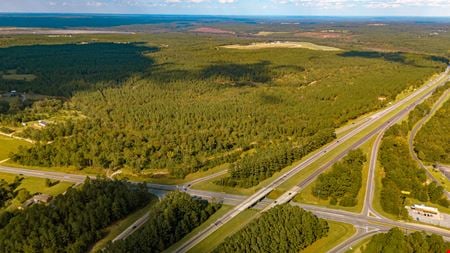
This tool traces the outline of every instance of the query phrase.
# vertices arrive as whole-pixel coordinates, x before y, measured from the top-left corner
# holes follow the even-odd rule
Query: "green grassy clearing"
[[[360,253],[364,252],[365,248],[372,238],[372,236],[369,237],[364,239],[354,245],[353,245],[350,247],[352,248],[345,252],[347,253]]]
[[[194,236],[199,232],[203,230],[218,219],[219,218],[225,214],[233,208],[233,206],[230,206],[224,205],[209,218],[203,224],[196,228],[187,235],[182,239],[164,251],[164,252],[168,253],[170,252],[174,252],[175,249]]]
[[[156,202],[156,200],[154,200],[144,207],[131,214],[125,218],[121,220],[116,222],[108,227],[104,230],[105,236],[93,246],[90,252],[97,252],[104,248],[108,242],[112,240],[132,224],[146,213]]]
[[[258,211],[250,209],[248,209],[243,212],[221,227],[212,234],[198,244],[187,252],[195,253],[193,252],[200,252],[205,253],[210,252],[215,249],[218,245],[224,241],[226,237],[230,236],[241,229],[253,219],[258,213]]]
[[[25,141],[12,138],[1,135],[0,136],[0,161],[9,158],[10,154],[10,153],[15,152],[18,150],[19,146],[27,146],[25,147],[31,146],[31,144]]]
[[[123,173],[119,174],[117,178],[127,178],[134,181],[143,181],[151,183],[166,184],[172,185],[188,183],[189,182],[200,178],[205,177],[218,172],[228,169],[229,164],[222,164],[220,165],[205,171],[200,171],[193,173],[189,174],[184,178],[176,178],[168,176],[166,173],[162,174],[160,178],[150,177],[151,176],[146,177],[144,172],[140,174],[136,174],[132,173],[130,169],[122,169]]]
[[[439,170],[430,168],[429,170],[433,175],[435,178],[439,180],[443,187],[448,191],[450,191],[450,182]]]
[[[52,187],[47,187],[45,183],[46,179],[42,178],[29,177],[25,177],[21,182],[21,184],[17,187],[16,191],[21,190],[19,189],[24,189],[29,190],[30,194],[41,193],[48,194],[54,196],[58,195],[64,192],[74,184],[66,182],[60,182]],[[16,175],[5,173],[0,173],[0,179],[3,179],[9,183],[12,183],[16,177]],[[16,208],[22,204],[15,198],[11,203],[7,208],[7,209],[11,210]]]
[[[353,225],[339,222],[333,221],[328,220],[329,227],[329,231],[327,236],[318,240],[303,250],[301,252],[305,253],[327,252],[356,233],[356,229]]]

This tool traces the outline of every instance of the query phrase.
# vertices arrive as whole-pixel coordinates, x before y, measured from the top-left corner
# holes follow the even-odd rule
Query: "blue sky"
[[[0,12],[44,12],[85,13],[133,13],[156,14],[200,14],[223,15],[316,15],[343,16],[450,16],[450,0],[0,0]]]

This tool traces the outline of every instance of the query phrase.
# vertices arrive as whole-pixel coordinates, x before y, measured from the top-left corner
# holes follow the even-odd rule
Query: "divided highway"
[[[216,221],[216,222],[194,236],[179,247],[175,252],[186,252],[236,216],[246,209],[254,205],[270,193],[274,189],[305,168],[322,157],[328,152],[340,146],[342,142],[344,142],[370,127],[382,117],[387,115],[391,112],[410,102],[415,103],[408,107],[413,108],[417,103],[431,94],[437,86],[448,80],[448,75],[450,67],[447,67],[446,71],[439,76],[439,77],[418,89],[408,96],[391,106],[375,115],[368,121],[355,128],[349,133],[337,140],[325,146],[295,167],[280,176],[268,185],[264,187],[248,198]],[[292,199],[292,194],[287,197]],[[282,201],[273,204],[275,204],[285,201],[282,198]],[[383,124],[388,124],[391,122],[389,121]],[[425,92],[425,96],[421,94]]]
[[[403,117],[421,101],[427,97],[440,85],[446,80],[450,69],[450,66],[439,77],[418,89],[414,92],[393,105],[373,115],[366,121],[358,125],[352,130],[344,136],[323,147],[305,159],[299,164],[283,174],[266,186],[262,188],[250,197],[227,194],[193,190],[189,188],[189,184],[184,186],[152,184],[147,184],[151,190],[161,192],[175,190],[183,190],[192,195],[204,198],[223,200],[225,204],[235,205],[235,207],[208,227],[188,240],[177,249],[176,252],[186,252],[226,223],[248,208],[252,207],[261,208],[269,208],[277,204],[288,202],[301,189],[310,183],[321,173],[327,168],[344,156],[347,152],[364,143],[377,133],[381,132],[394,122],[399,120]],[[334,220],[341,220],[349,223],[375,227],[379,224],[386,224],[382,227],[391,226],[398,226],[410,229],[422,229],[449,237],[450,233],[446,230],[428,226],[424,227],[420,225],[393,221],[367,216],[365,210],[363,214],[358,214],[312,206],[300,205],[307,210],[312,211],[322,217]],[[315,171],[305,180],[286,193],[279,199],[274,202],[265,198],[270,192],[285,182],[293,176],[319,159],[329,152],[341,146],[345,142],[372,127],[376,124],[380,124],[381,119],[387,121],[359,139],[339,154],[332,160]],[[36,177],[41,177],[77,183],[81,183],[85,180],[86,176],[82,175],[75,175],[56,172],[50,172],[22,169],[0,166],[0,172],[19,174]],[[382,118],[388,115],[403,106],[408,104],[408,106],[386,120]],[[136,222],[136,226],[145,223],[146,218],[144,217]],[[120,238],[125,237],[133,231],[129,231]]]

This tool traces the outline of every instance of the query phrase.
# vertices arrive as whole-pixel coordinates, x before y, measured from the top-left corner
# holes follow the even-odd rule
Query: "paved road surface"
[[[419,164],[420,167],[424,169],[428,177],[434,181],[439,185],[442,185],[440,181],[431,173],[430,172],[418,157],[415,151],[414,150],[414,140],[418,132],[422,127],[434,114],[445,102],[449,97],[450,90],[446,90],[442,95],[434,104],[431,109],[429,113],[418,122],[413,128],[410,133],[408,143],[409,141],[409,148],[411,155],[415,161]],[[449,200],[450,198],[450,193],[445,190],[444,190],[446,195]]]

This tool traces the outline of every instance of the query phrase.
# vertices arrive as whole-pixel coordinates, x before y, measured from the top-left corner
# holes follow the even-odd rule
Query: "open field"
[[[249,45],[232,45],[222,46],[223,48],[232,49],[238,49],[255,50],[259,49],[276,48],[300,48],[313,50],[328,51],[339,51],[342,49],[337,48],[319,45],[313,43],[305,42],[287,42],[289,41],[283,42],[278,41],[276,42],[271,42],[267,43],[265,42],[257,43],[253,43]]]
[[[258,213],[258,211],[251,209],[247,209],[227,223],[205,239],[198,244],[187,252],[193,253],[198,252],[208,253],[215,249],[218,245],[224,241],[226,237],[230,236],[241,229],[253,219]]]
[[[48,187],[46,186],[45,179],[41,178],[28,177],[24,177],[20,184],[15,191],[17,191],[21,189],[25,189],[29,191],[31,195],[37,193],[41,193],[48,194],[54,196],[58,195],[64,192],[74,184],[66,182],[60,182],[54,186]],[[0,173],[0,178],[10,183],[14,182],[16,175],[4,173]],[[14,209],[21,205],[21,204],[17,199],[13,199],[11,203],[6,209]]]
[[[370,237],[366,238],[359,242],[354,245],[351,246],[352,249],[350,249],[345,253],[360,253],[364,252],[364,250],[368,243],[371,241],[372,237],[371,235]]]
[[[333,221],[327,220],[329,227],[329,231],[327,236],[318,240],[303,250],[302,249],[302,253],[308,253],[327,252],[356,233],[356,230],[354,226],[349,224]]]
[[[15,139],[1,135],[0,136],[0,161],[4,160],[8,158],[9,158],[10,153],[16,152],[20,146],[24,146],[27,147],[31,146],[31,144],[25,141]]]

